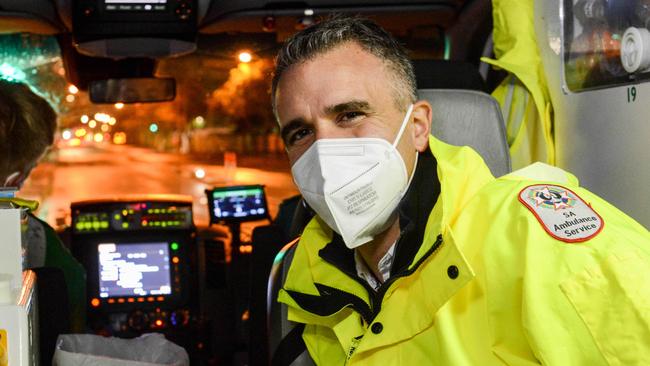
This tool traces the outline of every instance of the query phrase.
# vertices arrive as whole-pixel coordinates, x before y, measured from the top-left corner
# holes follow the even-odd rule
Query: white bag
[[[57,340],[56,350],[53,359],[53,366],[152,366],[156,365],[189,366],[189,358],[187,352],[181,347],[167,340],[162,334],[154,333],[149,333],[133,339],[126,339],[83,334],[76,334],[60,335]]]

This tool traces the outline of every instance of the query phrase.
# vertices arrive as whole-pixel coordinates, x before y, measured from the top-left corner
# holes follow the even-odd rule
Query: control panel
[[[190,320],[198,307],[196,269],[191,264],[196,262],[195,233],[192,217],[192,199],[175,196],[152,197],[133,199],[77,202],[72,204],[72,232],[71,241],[73,253],[86,270],[89,326],[98,333],[122,336],[132,336],[151,331],[159,331],[167,334],[188,331],[192,325]]]
[[[129,204],[117,204],[109,207],[110,211],[105,211],[106,207],[101,207],[101,210],[94,211],[90,210],[78,210],[73,215],[73,222],[72,227],[74,232],[78,234],[117,231],[152,230],[165,229],[191,229],[192,225],[192,214],[191,207],[176,206],[158,202],[138,202]]]

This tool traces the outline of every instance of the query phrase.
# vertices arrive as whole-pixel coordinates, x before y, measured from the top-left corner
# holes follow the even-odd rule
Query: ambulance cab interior
[[[29,65],[29,58],[55,59],[60,85],[73,85],[85,99],[89,116],[105,106],[129,105],[162,108],[181,99],[179,126],[196,123],[197,108],[191,103],[227,81],[231,70],[239,67],[238,54],[243,49],[270,64],[282,41],[295,32],[333,13],[358,14],[370,17],[393,33],[412,52],[420,96],[434,105],[433,134],[449,143],[474,146],[497,177],[512,170],[505,124],[499,103],[489,95],[507,74],[480,61],[480,57],[493,57],[491,1],[487,0],[389,1],[370,0],[242,1],[192,0],[0,0],[0,47],[31,37],[56,51],[36,53],[18,48],[16,58]],[[152,332],[161,333],[187,351],[192,365],[268,365],[282,337],[292,328],[274,300],[291,257],[291,246],[284,246],[297,237],[312,214],[297,194],[272,199],[265,181],[232,181],[225,185],[205,185],[205,190],[191,194],[180,191],[173,194],[151,191],[145,194],[126,191],[108,198],[98,186],[97,197],[71,202],[61,218],[50,216],[48,220],[86,271],[86,333],[129,338]],[[60,297],[61,281],[49,285],[37,283],[45,289],[39,297],[40,327],[39,359],[34,364],[50,364],[57,335],[69,332],[69,323],[43,320],[55,312],[64,312],[67,300]],[[104,269],[125,265],[144,268],[153,289],[134,294],[116,285]],[[192,58],[206,69],[175,71],[175,63]],[[128,257],[127,263],[115,264],[114,259]],[[648,182],[647,172],[640,172],[642,181]],[[56,278],[36,272],[37,278]],[[135,177],[121,177],[137,185]],[[213,73],[202,79],[201,72]]]

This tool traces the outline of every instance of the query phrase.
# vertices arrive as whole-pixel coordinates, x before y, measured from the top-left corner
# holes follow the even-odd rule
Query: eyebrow
[[[349,111],[362,111],[366,112],[371,110],[370,104],[364,100],[353,100],[325,107],[325,114],[336,114]]]

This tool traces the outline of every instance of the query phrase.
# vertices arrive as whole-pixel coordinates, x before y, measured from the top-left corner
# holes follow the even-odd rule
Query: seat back
[[[431,129],[432,134],[443,141],[453,145],[470,146],[481,155],[494,176],[499,176],[509,173],[511,169],[510,157],[506,137],[504,124],[499,105],[494,98],[483,92],[469,90],[441,89],[419,89],[419,98],[430,102],[433,109],[433,117]],[[268,282],[267,293],[267,304],[268,326],[270,330],[269,348],[272,355],[296,324],[287,320],[287,307],[276,302],[278,293],[286,278],[298,241],[297,239],[282,248],[275,259]],[[291,365],[298,366],[314,365],[313,361],[309,357],[307,352],[303,352]],[[304,218],[294,219],[294,221],[306,222]],[[304,215],[303,210],[297,214]],[[285,365],[289,362],[280,362]]]
[[[494,176],[498,177],[511,172],[511,164],[504,123],[499,104],[493,97],[488,94],[476,91],[455,89],[419,89],[418,94],[420,99],[427,100],[432,105],[433,115],[431,129],[431,134],[445,142],[454,145],[462,146],[466,145],[472,147],[482,157]]]

